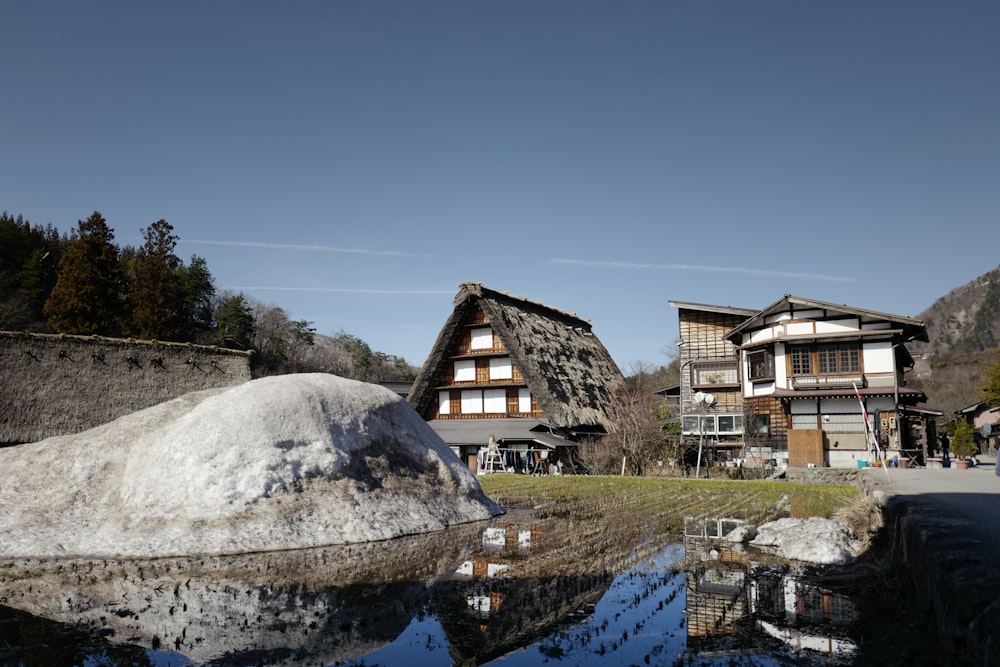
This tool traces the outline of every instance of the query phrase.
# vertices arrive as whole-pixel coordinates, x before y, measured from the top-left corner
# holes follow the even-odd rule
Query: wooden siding
[[[737,376],[739,359],[736,346],[724,338],[724,334],[741,323],[746,318],[735,314],[685,309],[679,311],[679,331],[682,342],[681,357],[682,370],[680,379],[682,413],[687,414],[697,413],[697,408],[693,403],[694,391],[703,389],[713,392],[720,404],[715,410],[721,412],[740,412],[742,408],[742,396],[737,384],[731,391],[721,386],[707,389],[702,385],[693,382],[693,366],[697,366],[699,362],[726,361],[731,360],[737,364]],[[723,397],[728,405],[722,408],[721,401]]]
[[[788,459],[790,467],[806,467],[810,464],[822,468],[825,464],[824,441],[824,433],[822,429],[793,429],[788,432]]]
[[[521,372],[511,359],[511,378],[494,379],[490,377],[490,361],[500,357],[509,358],[503,343],[494,329],[492,348],[472,349],[472,330],[491,326],[489,319],[482,310],[473,308],[461,326],[463,333],[448,352],[448,361],[439,381],[438,390],[449,390],[449,413],[445,414],[435,411],[433,419],[493,419],[511,417],[528,417],[541,418],[545,417],[533,395],[531,410],[527,413],[519,411],[520,406],[518,393],[519,389],[527,387]],[[465,390],[506,388],[506,412],[500,413],[495,412],[465,413],[461,412],[461,391]],[[454,375],[455,360],[475,359],[475,380],[456,382]]]

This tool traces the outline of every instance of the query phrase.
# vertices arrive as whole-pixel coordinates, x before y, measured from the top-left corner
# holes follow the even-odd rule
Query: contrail
[[[294,250],[351,254],[411,257],[429,257],[430,255],[400,251],[363,249],[364,248],[344,248],[335,246],[308,244],[293,244],[262,242],[242,241],[185,240],[180,240],[179,243],[241,247]]]
[[[852,283],[858,280],[850,277],[808,273],[801,273],[741,267],[733,267],[687,264],[657,264],[635,263],[616,261],[597,261],[561,258],[550,259],[550,263],[612,269],[669,271],[691,271],[715,273],[725,273],[768,277],[789,278],[818,281]]]

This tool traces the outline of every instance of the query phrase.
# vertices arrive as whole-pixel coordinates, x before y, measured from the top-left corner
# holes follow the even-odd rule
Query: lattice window
[[[791,369],[792,375],[813,375],[812,354],[811,348],[807,346],[795,346],[789,348],[789,354],[791,361]]]
[[[737,359],[729,360],[701,361],[691,363],[691,385],[697,387],[724,385],[738,385],[739,381]]]

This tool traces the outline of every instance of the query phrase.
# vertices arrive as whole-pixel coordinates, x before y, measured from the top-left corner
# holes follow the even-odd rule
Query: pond
[[[688,521],[683,535],[660,534],[656,530],[626,529],[612,518],[539,518],[529,511],[514,511],[490,521],[382,543],[253,555],[125,561],[103,560],[23,560],[0,563],[0,665],[365,665],[676,665],[773,665],[794,663],[849,664],[855,648],[848,632],[856,614],[850,600],[810,580],[804,568],[715,539],[734,524],[715,518]]]

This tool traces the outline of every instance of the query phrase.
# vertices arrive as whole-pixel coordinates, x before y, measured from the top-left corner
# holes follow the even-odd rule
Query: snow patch
[[[380,540],[488,518],[502,510],[482,493],[476,478],[405,400],[384,387],[319,373],[268,377],[233,387],[194,392],[82,433],[0,450],[0,466],[6,477],[0,498],[6,516],[0,516],[0,556],[90,555],[119,556],[153,556],[261,551]]]
[[[753,546],[765,549],[788,559],[820,564],[845,564],[857,557],[861,550],[861,544],[847,526],[835,520],[816,517],[802,519],[784,518],[758,526],[756,536],[749,542]]]

